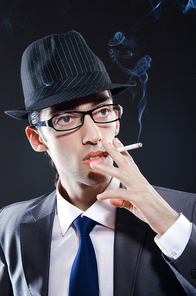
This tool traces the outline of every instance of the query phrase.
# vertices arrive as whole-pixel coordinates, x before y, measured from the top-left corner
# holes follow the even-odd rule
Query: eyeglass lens
[[[82,125],[83,119],[84,114],[81,112],[82,113],[71,111],[69,112],[65,112],[61,114],[59,114],[53,117],[52,122],[53,127],[57,130],[69,130],[77,127]],[[95,109],[91,112],[93,119],[96,123],[108,123],[117,120],[120,116],[120,107],[117,105],[106,105]]]

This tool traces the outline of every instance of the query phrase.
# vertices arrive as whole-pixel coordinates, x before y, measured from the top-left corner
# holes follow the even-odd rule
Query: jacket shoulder
[[[33,207],[43,200],[45,197],[49,195],[49,193],[45,194],[44,194],[38,197],[23,201],[21,201],[11,204],[7,205],[0,209],[0,214],[4,211],[10,211],[19,209],[24,208],[29,208],[29,210],[32,206]]]
[[[51,194],[53,196],[55,195],[55,191],[51,192],[53,193],[48,193],[38,197],[26,201],[22,201],[3,207],[0,211],[0,222],[1,228],[5,227],[6,228],[12,225],[13,226],[19,224],[19,223],[28,221],[28,222],[30,216],[32,220],[32,223],[34,219],[32,215],[29,216],[29,213],[33,211],[38,206],[47,203],[47,199],[50,199]]]
[[[196,194],[194,193],[185,192],[156,186],[153,186],[154,188],[167,203],[174,209],[178,212],[180,213],[180,212],[184,214],[190,221],[193,219],[193,212],[195,211],[196,203]]]

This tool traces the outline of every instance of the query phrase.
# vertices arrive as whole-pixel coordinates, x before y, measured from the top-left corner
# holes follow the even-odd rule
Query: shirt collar
[[[62,197],[58,189],[60,184],[58,182],[56,191],[57,193],[57,212],[59,220],[59,222],[62,234],[64,236],[66,232],[74,220],[80,215],[88,217],[109,228],[114,229],[115,227],[115,223],[116,209],[115,207],[110,205],[107,200],[98,200],[90,207],[85,211],[83,211],[70,203]],[[119,180],[115,179],[117,178],[112,178],[111,182],[109,184],[106,188],[105,191],[119,188],[120,184]]]

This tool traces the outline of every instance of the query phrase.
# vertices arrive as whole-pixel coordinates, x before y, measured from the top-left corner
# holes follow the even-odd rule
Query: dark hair
[[[43,110],[37,110],[39,111],[34,111],[30,113],[29,112],[28,118],[30,126],[34,126],[35,124],[36,123],[40,121],[41,117],[41,111]],[[49,161],[51,166],[55,172],[55,187],[59,179],[59,175],[55,165],[52,159],[50,158],[47,152],[44,154],[48,157],[49,157],[50,161]]]

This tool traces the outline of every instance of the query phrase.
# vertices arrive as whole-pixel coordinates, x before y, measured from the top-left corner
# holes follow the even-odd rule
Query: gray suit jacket
[[[114,251],[114,296],[126,296],[134,295],[142,296],[151,295],[158,296],[169,295],[173,296],[186,295],[196,295],[196,228],[194,225],[190,240],[185,250],[178,260],[169,263],[164,257],[154,242],[154,238],[155,234],[146,223],[142,222],[131,213],[124,209],[117,209],[116,216],[115,238]],[[51,239],[56,201],[55,191],[50,194],[42,196],[38,198],[8,206],[2,209],[0,215],[0,296],[6,296],[10,295],[19,296],[47,296],[48,292],[48,283]],[[157,187],[156,189],[178,212],[182,212],[190,221],[196,222],[196,195]]]

